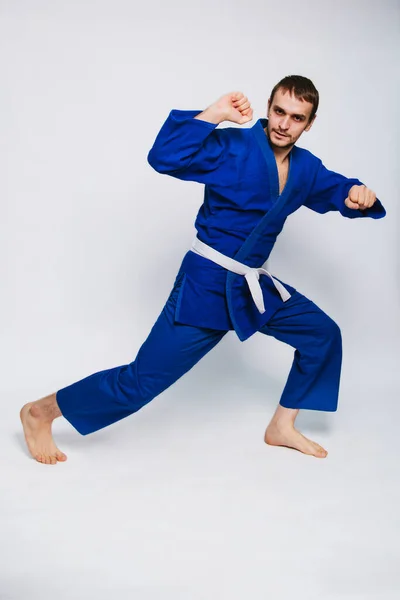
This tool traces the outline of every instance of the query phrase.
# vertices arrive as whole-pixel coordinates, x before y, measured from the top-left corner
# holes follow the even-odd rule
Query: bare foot
[[[30,453],[34,459],[44,464],[55,464],[59,461],[67,461],[67,456],[57,448],[52,437],[51,426],[54,417],[50,419],[45,409],[40,408],[43,400],[33,403],[28,403],[21,409],[20,416],[24,431],[25,439]]]
[[[271,422],[265,433],[264,441],[269,445],[282,446],[293,448],[303,453],[320,458],[325,458],[328,454],[326,450],[316,443],[303,436],[299,431],[295,429],[293,425],[285,425],[284,427],[280,427],[275,422]]]

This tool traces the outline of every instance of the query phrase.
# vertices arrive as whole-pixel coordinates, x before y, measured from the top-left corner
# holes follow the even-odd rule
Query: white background
[[[399,596],[400,582],[395,568],[399,557],[398,429],[400,248],[399,243],[399,2],[395,0],[274,2],[258,0],[141,2],[117,0],[0,0],[0,255],[1,463],[2,470],[0,599],[72,598],[205,599],[254,599],[391,600]],[[344,341],[344,359],[339,413],[332,415],[306,413],[298,420],[303,430],[330,450],[326,461],[263,445],[263,433],[281,394],[292,359],[292,349],[258,334],[242,345],[232,333],[187,376],[135,416],[83,439],[62,419],[55,423],[56,439],[70,457],[66,464],[48,468],[28,460],[18,423],[19,407],[96,371],[132,361],[167,298],[179,264],[194,235],[193,222],[202,199],[202,187],[156,174],[147,163],[147,153],[171,108],[202,109],[228,91],[240,89],[251,99],[256,119],[265,116],[269,91],[287,73],[310,76],[321,94],[317,121],[298,143],[320,157],[328,168],[359,179],[376,191],[388,212],[385,220],[347,220],[338,214],[318,215],[304,208],[289,219],[270,259],[270,270],[316,302],[341,325]]]

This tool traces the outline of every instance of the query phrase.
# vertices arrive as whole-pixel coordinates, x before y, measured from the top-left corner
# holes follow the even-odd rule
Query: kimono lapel
[[[265,119],[261,119],[250,129],[250,134],[254,136],[256,142],[259,146],[265,159],[268,171],[270,188],[269,191],[270,197],[273,202],[272,208],[264,215],[236,254],[235,259],[246,263],[246,258],[250,256],[254,247],[260,245],[260,238],[266,235],[269,231],[279,233],[287,216],[292,212],[289,207],[289,202],[294,195],[296,182],[298,178],[298,173],[297,148],[293,147],[290,154],[290,163],[288,177],[285,187],[280,196],[279,193],[279,182],[278,171],[275,158],[267,137],[264,131],[268,121]]]
[[[292,148],[289,157],[289,168],[287,181],[281,195],[279,192],[279,179],[278,170],[274,154],[264,130],[267,127],[268,121],[267,119],[261,119],[253,126],[252,131],[265,159],[268,171],[270,186],[270,195],[274,203],[278,200],[284,200],[284,198],[290,195],[291,184],[293,183],[292,171],[293,155],[295,152],[295,148]]]
[[[250,131],[250,135],[254,135],[254,143],[258,144],[265,159],[268,171],[270,189],[266,191],[266,195],[270,194],[273,205],[260,220],[236,254],[234,259],[251,267],[259,267],[266,262],[278,236],[284,225],[286,219],[301,203],[300,195],[295,192],[299,184],[301,167],[297,148],[293,147],[290,154],[290,165],[287,182],[281,195],[279,195],[279,182],[278,171],[274,155],[264,131],[267,121],[260,119]],[[282,303],[281,298],[272,291],[266,304],[266,312],[262,316],[248,299],[247,284],[243,276],[228,272],[226,282],[226,296],[229,314],[236,333],[241,340],[246,339],[259,328],[260,324],[266,322],[271,315]],[[294,293],[295,289],[286,286],[290,293]],[[269,282],[263,282],[264,287]]]

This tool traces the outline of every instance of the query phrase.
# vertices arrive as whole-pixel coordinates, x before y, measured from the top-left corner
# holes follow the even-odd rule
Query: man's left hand
[[[349,191],[348,196],[345,200],[345,204],[348,208],[353,209],[357,209],[364,210],[368,208],[372,207],[376,200],[376,194],[370,189],[363,185],[354,185]]]

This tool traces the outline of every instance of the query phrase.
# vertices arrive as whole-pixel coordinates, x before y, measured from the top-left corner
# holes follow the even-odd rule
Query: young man
[[[242,341],[257,331],[284,341],[295,348],[294,361],[278,407],[265,433],[267,444],[287,446],[323,459],[328,453],[321,446],[306,438],[293,426],[299,409],[335,411],[337,407],[341,362],[341,339],[339,327],[313,303],[293,288],[274,277],[263,267],[288,216],[303,205],[319,213],[335,210],[348,218],[363,217],[382,218],[386,213],[376,195],[356,179],[350,179],[326,169],[318,158],[294,145],[304,131],[309,131],[314,122],[319,100],[318,92],[310,80],[300,76],[288,76],[273,88],[268,104],[268,119],[261,119],[251,128],[215,128],[225,120],[241,125],[252,120],[253,112],[247,98],[240,92],[227,94],[204,111],[172,111],[161,129],[149,154],[149,162],[158,172],[205,184],[205,195],[196,220],[197,238],[184,258],[172,291],[162,312],[134,361],[127,365],[96,373],[49,396],[24,406],[20,413],[30,454],[39,462],[50,464],[66,460],[66,455],[56,447],[51,434],[51,422],[61,414],[84,436],[134,413],[176,381],[217,344],[229,330],[234,330]]]

